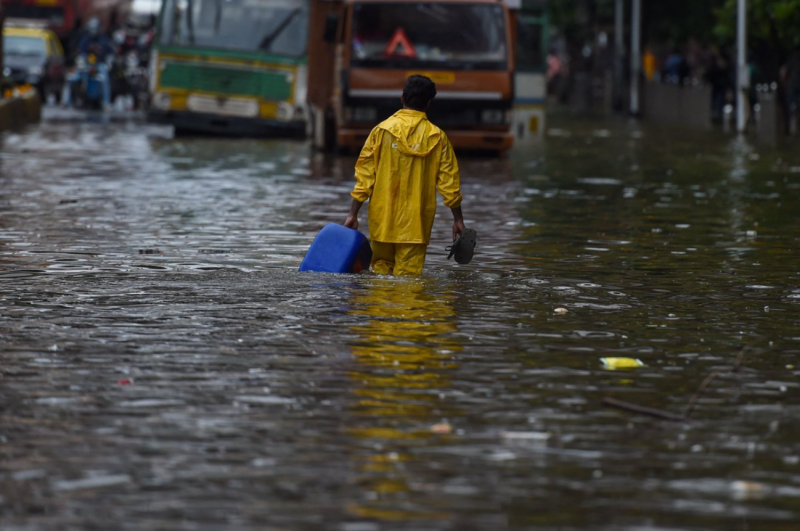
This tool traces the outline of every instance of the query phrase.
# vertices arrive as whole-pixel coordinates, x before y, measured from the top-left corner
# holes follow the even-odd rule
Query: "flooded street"
[[[131,120],[101,122],[66,118],[49,109],[42,124],[2,136],[0,167],[0,527],[5,531],[72,530],[333,530],[337,531],[549,529],[789,531],[800,526],[800,151],[754,144],[719,133],[674,133],[623,120],[552,117],[544,141],[515,148],[506,159],[460,158],[466,224],[478,230],[476,257],[468,267],[446,261],[450,215],[440,204],[424,276],[418,279],[297,273],[297,268],[314,236],[325,223],[345,221],[355,157],[322,156],[299,141],[172,138],[169,130]],[[680,415],[706,377],[719,370],[686,420],[673,421],[604,406],[607,397]],[[601,358],[638,358],[641,367],[609,371]],[[743,351],[741,369],[729,371]]]

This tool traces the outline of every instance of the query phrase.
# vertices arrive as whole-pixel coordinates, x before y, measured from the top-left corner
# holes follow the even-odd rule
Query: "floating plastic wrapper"
[[[604,368],[610,370],[638,368],[646,365],[639,359],[623,357],[607,357],[605,358],[601,358]]]

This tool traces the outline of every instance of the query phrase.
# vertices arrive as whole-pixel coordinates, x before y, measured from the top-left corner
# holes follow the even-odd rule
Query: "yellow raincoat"
[[[355,167],[356,184],[351,196],[362,203],[369,199],[369,222],[370,238],[375,241],[388,243],[429,244],[436,208],[436,191],[442,194],[446,207],[453,208],[461,205],[460,178],[457,162],[451,146],[444,132],[430,122],[424,112],[402,109],[374,128],[364,146]]]

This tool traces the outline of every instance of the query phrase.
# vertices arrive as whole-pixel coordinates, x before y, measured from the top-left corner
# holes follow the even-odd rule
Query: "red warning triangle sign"
[[[416,52],[407,35],[402,28],[398,28],[389,42],[384,51],[384,56],[396,56],[412,58],[416,58],[417,56]]]

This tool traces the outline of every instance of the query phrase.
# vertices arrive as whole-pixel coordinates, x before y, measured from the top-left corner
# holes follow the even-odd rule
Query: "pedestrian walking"
[[[436,209],[437,192],[443,196],[444,204],[450,208],[454,219],[452,233],[454,242],[465,230],[461,206],[460,176],[456,157],[445,133],[428,120],[426,113],[436,94],[435,82],[424,76],[412,75],[406,81],[400,100],[403,108],[373,129],[363,147],[355,167],[356,184],[351,194],[353,199],[350,211],[344,225],[354,229],[358,228],[358,214],[363,203],[369,200],[369,227],[373,255],[371,264],[373,271],[379,274],[419,275],[423,269]]]

